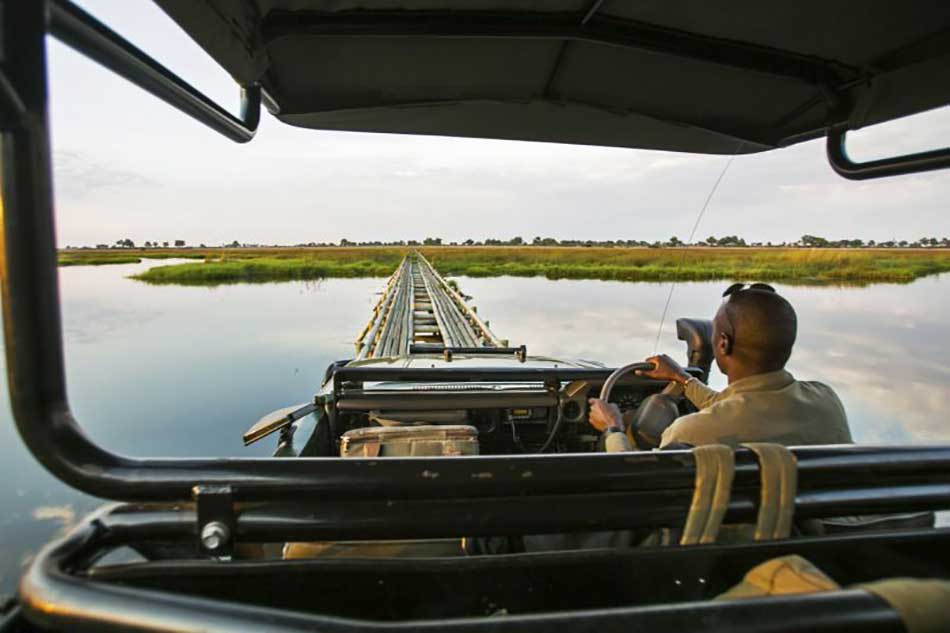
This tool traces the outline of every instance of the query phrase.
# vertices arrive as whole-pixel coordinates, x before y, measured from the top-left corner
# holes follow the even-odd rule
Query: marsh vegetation
[[[501,276],[641,281],[759,280],[811,285],[837,284],[906,283],[925,276],[950,271],[950,249],[712,248],[675,248],[494,246],[476,247],[431,246],[418,248],[443,274],[476,277]],[[60,256],[60,265],[128,263],[149,259],[187,258],[201,261],[151,267],[133,278],[153,284],[210,285],[333,278],[382,277],[391,274],[408,249],[404,247],[345,247],[287,248],[193,249],[172,249],[134,253],[123,251],[74,251]]]

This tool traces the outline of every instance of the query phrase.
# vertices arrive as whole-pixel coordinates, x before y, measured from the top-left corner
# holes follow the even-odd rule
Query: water
[[[329,362],[352,356],[352,340],[367,318],[384,280],[334,280],[209,288],[144,285],[126,278],[155,262],[132,265],[64,268],[60,270],[69,391],[74,413],[94,440],[112,451],[141,456],[269,455],[274,443],[266,440],[245,450],[240,436],[262,413],[309,399]],[[798,377],[826,381],[836,389],[847,407],[856,441],[864,443],[950,442],[950,325],[943,316],[950,312],[950,274],[903,286],[881,285],[864,288],[779,287],[799,312],[800,338],[789,367]],[[497,335],[528,346],[529,353],[600,360],[618,365],[651,354],[669,285],[511,278],[458,279]],[[22,563],[41,545],[100,502],[66,488],[40,468],[24,448],[14,430],[5,386],[0,395],[0,504],[0,593],[12,592]],[[674,338],[676,316],[711,317],[726,282],[678,284],[659,348],[682,359],[685,347]],[[711,383],[722,387],[723,377],[714,373]]]

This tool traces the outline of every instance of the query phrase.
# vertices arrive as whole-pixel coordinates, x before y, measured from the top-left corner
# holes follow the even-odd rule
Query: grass
[[[765,249],[745,248],[723,249],[700,248],[682,249],[539,247],[428,247],[419,249],[443,274],[479,277],[508,276],[639,281],[753,280],[812,285],[865,285],[873,283],[906,283],[927,275],[950,272],[950,250],[900,249]],[[211,285],[234,283],[256,283],[334,277],[381,277],[390,275],[408,249],[384,247],[342,248],[199,249],[137,252],[91,251],[61,255],[61,265],[127,263],[144,258],[158,259],[187,257],[206,261],[153,267],[133,277],[152,284]]]
[[[75,257],[71,255],[59,255],[58,260],[58,266],[64,267],[88,265],[95,266],[115,264],[129,264],[142,262],[140,257],[129,255],[103,255]]]
[[[920,277],[950,271],[950,250],[889,250],[741,248],[727,249],[695,248],[683,249],[522,247],[420,249],[442,274],[484,277],[505,275],[516,276],[542,276],[552,279],[591,279],[633,281],[756,280],[818,285],[829,284],[907,283]]]
[[[206,251],[194,252],[190,250],[185,251],[169,249],[164,250],[128,249],[115,250],[109,249],[98,249],[94,250],[72,250],[58,253],[58,266],[64,267],[90,265],[95,266],[103,265],[140,263],[144,259],[206,259]]]
[[[329,278],[384,277],[390,275],[396,267],[377,262],[362,260],[347,262],[338,262],[314,259],[291,259],[252,258],[210,261],[205,263],[192,263],[154,267],[132,278],[154,284],[213,285],[232,283],[252,283]]]
[[[393,248],[283,248],[279,249],[216,249],[205,253],[205,262],[152,267],[132,278],[152,284],[215,285],[239,283],[258,283],[329,278],[384,277],[392,274],[405,254],[407,249]]]

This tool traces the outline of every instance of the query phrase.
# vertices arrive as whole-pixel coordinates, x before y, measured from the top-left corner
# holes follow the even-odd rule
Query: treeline
[[[902,240],[881,241],[856,239],[831,240],[819,236],[805,235],[793,242],[748,242],[735,234],[719,237],[713,236],[687,244],[674,235],[666,241],[625,240],[559,240],[555,238],[535,236],[530,242],[519,235],[508,240],[489,238],[481,240],[469,239],[462,241],[445,241],[441,238],[427,237],[422,240],[372,241],[352,241],[344,238],[337,242],[309,242],[290,245],[299,248],[316,247],[374,247],[461,246],[509,246],[613,247],[666,248],[694,247],[717,248],[739,248],[743,247],[762,248],[950,248],[950,238],[924,237],[914,241]],[[113,245],[97,244],[95,249],[132,248],[187,248],[185,240],[176,240],[172,243],[147,241],[139,247],[130,239],[119,239]],[[252,243],[241,243],[235,240],[219,246],[225,248],[280,248],[288,245],[271,245]],[[198,248],[208,248],[203,242]],[[84,246],[77,248],[84,250],[92,248]],[[68,251],[77,247],[67,246]]]
[[[113,244],[99,243],[93,247],[87,246],[76,247],[71,245],[65,247],[66,250],[89,250],[94,249],[98,250],[115,249],[132,249],[137,248],[141,249],[160,248],[186,248],[186,240],[177,239],[171,242],[167,241],[146,241],[139,245],[129,238],[116,240]],[[199,248],[207,248],[205,244],[200,244]]]
[[[339,244],[329,243],[315,243],[297,244],[298,247],[361,246],[480,246],[536,246],[674,248],[689,246],[701,247],[806,248],[950,248],[950,238],[924,237],[914,241],[902,240],[879,241],[855,239],[833,240],[811,235],[804,235],[797,241],[776,243],[770,242],[749,242],[733,234],[721,237],[711,236],[703,240],[687,243],[674,236],[665,241],[627,240],[560,240],[550,237],[544,238],[537,236],[529,241],[519,236],[508,240],[489,238],[482,240],[446,241],[441,238],[428,237],[420,241],[415,240],[386,242],[380,241],[356,242],[344,239]]]

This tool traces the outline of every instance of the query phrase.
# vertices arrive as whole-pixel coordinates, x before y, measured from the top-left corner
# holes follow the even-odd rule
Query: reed
[[[811,285],[864,285],[874,283],[907,283],[924,276],[950,271],[950,249],[887,249],[675,248],[527,247],[426,247],[419,249],[444,275],[482,277],[509,276],[540,276],[552,279],[592,279],[629,281],[756,280]],[[389,247],[336,247],[330,248],[194,249],[186,251],[98,254],[70,254],[61,258],[61,265],[108,263],[130,263],[119,259],[182,257],[201,258],[204,262],[157,266],[134,277],[147,283],[166,284],[212,285],[231,283],[255,283],[331,277],[382,277],[391,274],[409,248]]]

